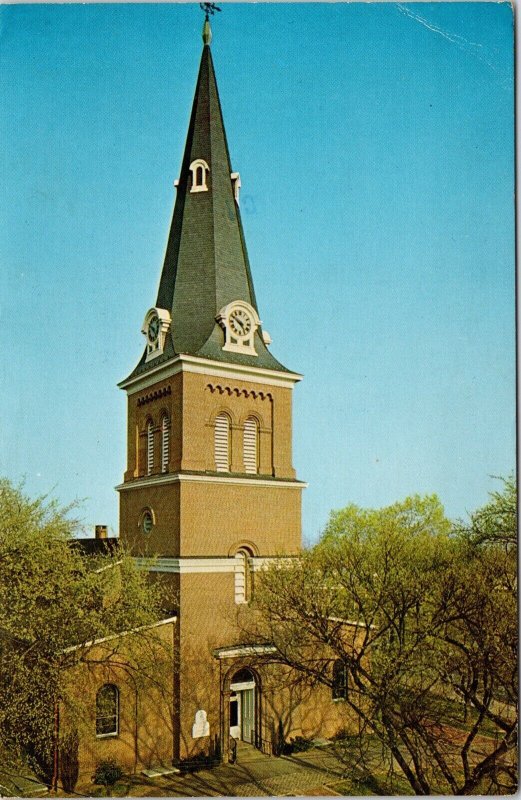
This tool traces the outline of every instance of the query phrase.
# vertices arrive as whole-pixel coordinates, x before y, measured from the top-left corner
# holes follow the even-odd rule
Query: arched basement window
[[[347,669],[343,660],[338,659],[333,662],[332,673],[332,699],[336,700],[347,699]]]
[[[259,431],[258,422],[255,417],[250,417],[245,420],[244,427],[243,454],[245,473],[257,473],[259,468]]]
[[[231,438],[230,431],[231,425],[229,416],[223,412],[218,415],[215,420],[214,443],[214,450],[216,471],[223,471],[228,472],[230,469],[230,452]]]
[[[152,421],[149,421],[147,427],[147,475],[150,475],[152,472],[154,464],[154,434],[153,425]]]
[[[169,459],[169,439],[170,421],[168,415],[164,414],[162,418],[161,427],[161,470],[164,474],[168,471]]]
[[[104,684],[98,691],[96,697],[96,736],[101,737],[118,735],[119,729],[119,690],[114,684]]]

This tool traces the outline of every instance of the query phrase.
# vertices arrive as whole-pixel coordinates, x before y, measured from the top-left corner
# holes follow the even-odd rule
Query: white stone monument
[[[195,721],[192,727],[192,736],[194,739],[209,736],[210,731],[210,727],[207,718],[207,712],[204,710],[198,710],[195,715]]]

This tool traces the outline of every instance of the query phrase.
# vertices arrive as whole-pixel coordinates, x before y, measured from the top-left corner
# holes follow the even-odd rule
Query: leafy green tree
[[[464,539],[477,547],[489,545],[503,545],[507,547],[517,547],[518,536],[517,513],[517,489],[515,479],[513,475],[505,479],[500,479],[503,483],[503,490],[491,493],[490,500],[487,504],[470,515],[470,524],[461,523],[457,526],[457,530]]]
[[[81,661],[88,666],[94,640],[127,630],[146,626],[160,617],[159,594],[148,585],[144,574],[137,571],[130,557],[121,550],[114,556],[86,557],[72,539],[81,528],[72,515],[73,507],[62,508],[54,501],[41,497],[31,500],[24,495],[23,491],[6,480],[0,480],[0,745],[4,754],[8,752],[17,757],[24,754],[47,780],[52,773],[56,739],[54,711],[58,700],[64,705],[75,702],[69,695],[68,671]],[[107,657],[113,657],[123,639],[116,638]]]
[[[492,492],[489,502],[472,514],[468,525],[458,524],[455,531],[459,541],[459,558],[446,573],[438,595],[438,613],[445,623],[444,635],[440,639],[440,673],[445,683],[451,687],[466,711],[471,709],[471,737],[479,737],[480,729],[487,728],[493,731],[497,747],[472,771],[470,760],[470,747],[461,755],[467,792],[486,789],[495,793],[514,790],[517,782],[516,763],[511,754],[517,747],[518,725],[518,675],[517,492],[513,476],[503,480],[503,490]]]
[[[270,642],[276,646],[276,659],[292,667],[297,680],[322,683],[333,688],[332,660],[341,660],[349,675],[345,703],[360,723],[359,758],[366,768],[375,769],[375,754],[381,753],[390,770],[398,766],[416,794],[445,793],[463,794],[484,791],[511,791],[516,782],[514,748],[516,743],[517,641],[515,585],[515,560],[509,552],[498,562],[489,549],[469,546],[469,537],[451,535],[451,527],[437,498],[415,496],[386,508],[366,511],[353,505],[333,514],[320,543],[290,563],[283,561],[260,575],[253,604],[257,611],[243,623],[250,640]],[[377,742],[379,747],[365,748],[368,742]]]

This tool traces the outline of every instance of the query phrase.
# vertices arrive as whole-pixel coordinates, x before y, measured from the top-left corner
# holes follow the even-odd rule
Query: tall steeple
[[[298,480],[292,462],[292,391],[302,376],[283,368],[268,351],[258,312],[239,211],[239,175],[232,171],[210,49],[211,32],[208,18],[203,26],[203,50],[156,305],[146,313],[142,331],[146,337],[146,351],[132,375],[118,385],[127,392],[127,463],[120,491],[120,537],[142,566],[160,577],[165,606],[175,604],[177,610],[172,684],[175,688],[173,724],[162,733],[171,737],[173,763],[194,759],[217,740],[226,761],[231,736],[262,744],[260,733],[277,729],[277,720],[294,702],[288,695],[278,706],[262,701],[259,684],[243,678],[252,647],[242,647],[241,629],[233,623],[239,606],[248,603],[255,571],[281,556],[295,557],[301,548],[301,495],[305,484]],[[217,8],[209,1],[200,4],[207,17]],[[287,723],[295,730],[300,723],[296,716]],[[248,694],[236,695],[238,682]]]
[[[177,195],[156,303],[165,333],[161,352],[151,358],[148,347],[130,378],[182,354],[281,371],[288,371],[268,352],[260,323],[239,208],[240,177],[232,169],[210,47],[212,34],[208,17],[203,26],[203,49],[180,175],[177,185]],[[253,334],[248,347],[226,344],[230,339],[229,319],[222,312],[238,303],[243,305],[247,316],[249,307]],[[239,311],[238,325],[242,324]],[[143,331],[147,330],[147,317]]]

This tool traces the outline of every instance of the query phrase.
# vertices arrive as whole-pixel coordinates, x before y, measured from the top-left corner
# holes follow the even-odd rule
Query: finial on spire
[[[215,3],[211,2],[200,2],[200,6],[201,10],[205,13],[205,21],[203,27],[203,31],[202,36],[204,45],[210,45],[212,37],[212,33],[209,21],[209,16],[214,14],[216,11],[220,12],[221,10]]]

